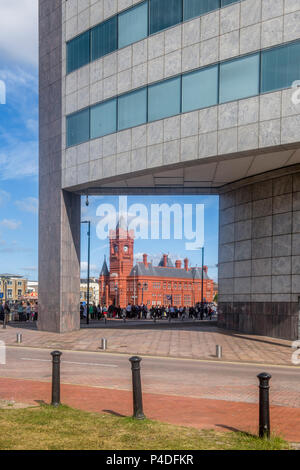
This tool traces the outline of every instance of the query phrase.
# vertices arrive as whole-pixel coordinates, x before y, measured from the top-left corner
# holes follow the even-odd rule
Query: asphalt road
[[[258,396],[258,383],[257,374],[263,371],[269,372],[272,376],[271,383],[271,404],[300,407],[300,367],[265,366],[252,364],[244,364],[191,360],[171,359],[155,357],[145,357],[142,361],[142,375],[143,391],[150,393],[247,402],[257,402]],[[66,383],[124,390],[131,390],[131,374],[129,356],[105,353],[75,352],[63,352],[61,368],[61,382]],[[20,347],[8,347],[6,354],[6,365],[0,365],[0,376],[5,377],[43,381],[50,381],[52,372],[50,350],[35,349]]]

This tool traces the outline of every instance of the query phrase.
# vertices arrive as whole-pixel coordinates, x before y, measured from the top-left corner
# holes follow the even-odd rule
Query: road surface
[[[142,375],[143,391],[151,393],[254,403],[258,398],[258,385],[257,374],[264,371],[271,373],[271,404],[293,407],[300,407],[300,367],[268,366],[207,361],[146,357],[142,361]],[[107,353],[77,352],[63,352],[61,368],[61,383],[85,385],[110,389],[131,390],[131,373],[128,355]],[[22,347],[7,347],[5,366],[0,364],[0,377],[5,377],[50,382],[52,370],[50,351],[41,349],[27,348]]]

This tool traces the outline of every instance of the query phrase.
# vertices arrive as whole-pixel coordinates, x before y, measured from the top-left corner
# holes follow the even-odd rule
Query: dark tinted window
[[[178,23],[182,21],[183,16],[182,5],[182,0],[150,0],[150,34],[151,34],[169,27]]]
[[[97,26],[91,30],[91,60],[95,60],[117,49],[117,16],[116,16]]]

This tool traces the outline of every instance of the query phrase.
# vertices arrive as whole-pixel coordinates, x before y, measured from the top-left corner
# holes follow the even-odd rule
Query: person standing
[[[85,318],[87,318],[87,305],[86,304],[84,305],[83,316]]]
[[[19,322],[22,322],[23,320],[23,306],[21,301],[18,306],[18,312],[19,318]]]
[[[29,302],[27,302],[26,311],[26,316],[28,322],[30,320],[31,312],[31,306]]]
[[[10,314],[10,308],[8,302],[5,302],[4,307],[4,322],[7,323],[9,314]]]
[[[93,315],[94,311],[93,309],[93,305],[89,305],[89,318],[92,319],[93,319]]]
[[[101,304],[98,304],[97,309],[97,319],[100,320],[102,315],[102,309],[100,305]]]
[[[33,316],[34,321],[37,321],[38,319],[38,302],[36,301],[34,305],[34,309],[33,307],[34,312],[33,312],[34,314],[34,318]]]
[[[3,321],[4,319],[4,308],[2,302],[0,304],[0,320]]]

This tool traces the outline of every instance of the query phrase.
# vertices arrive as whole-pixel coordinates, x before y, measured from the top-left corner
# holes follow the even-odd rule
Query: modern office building
[[[300,0],[145,0],[40,0],[40,230],[39,275],[40,328],[60,332],[79,329],[80,253],[80,194],[220,194],[219,295],[219,323],[222,327],[293,339],[298,337],[300,283],[300,103],[296,80],[300,80]],[[60,293],[54,299],[52,292]]]

